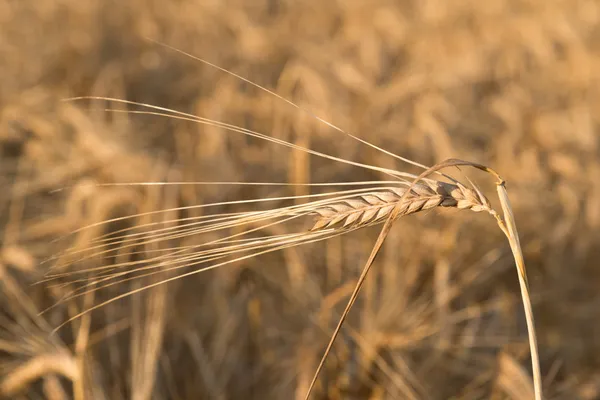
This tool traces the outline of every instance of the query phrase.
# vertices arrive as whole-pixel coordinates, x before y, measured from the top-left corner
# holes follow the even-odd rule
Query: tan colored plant
[[[81,371],[78,366],[76,358],[63,343],[48,335],[51,330],[46,321],[38,316],[36,308],[32,300],[13,277],[8,269],[3,263],[10,257],[15,259],[18,254],[23,259],[28,260],[27,254],[14,247],[8,252],[0,252],[0,299],[5,300],[10,306],[1,317],[2,323],[0,330],[0,351],[11,356],[11,362],[0,362],[0,397],[5,398],[14,398],[25,388],[38,379],[45,377],[51,378],[59,375],[70,380],[75,391],[82,383]],[[57,382],[54,386],[55,391],[62,390],[62,386]],[[80,400],[85,397],[75,397]]]
[[[104,305],[138,292],[198,273],[282,249],[329,239],[368,226],[383,224],[381,231],[317,368],[306,395],[308,399],[335,340],[388,233],[397,219],[411,214],[439,207],[450,207],[478,212],[484,211],[493,216],[510,243],[517,269],[528,328],[536,400],[542,400],[541,378],[533,316],[524,262],[515,222],[503,179],[493,170],[480,164],[453,159],[439,163],[430,168],[389,152],[348,133],[267,89],[220,67],[171,47],[162,45],[218,69],[262,90],[308,114],[332,128],[368,146],[424,170],[420,175],[354,162],[312,150],[241,127],[153,105],[106,97],[81,97],[69,100],[99,100],[139,107],[139,110],[105,109],[109,112],[152,115],[204,124],[247,135],[330,160],[379,172],[393,179],[386,181],[347,182],[305,184],[312,187],[354,186],[360,188],[315,194],[222,202],[165,210],[171,212],[187,209],[204,209],[232,205],[263,205],[308,199],[306,203],[244,212],[222,213],[174,219],[165,223],[146,222],[94,239],[89,246],[69,249],[55,258],[56,265],[47,280],[67,279],[69,285],[76,286],[65,299],[70,299],[128,281],[168,273],[168,278],[158,279],[95,305],[69,319],[66,323]],[[86,259],[104,260],[125,250],[135,255],[138,247],[177,238],[197,238],[203,235],[217,237],[209,240],[199,240],[186,246],[145,250],[143,254],[157,254],[139,261],[103,263],[98,267],[72,271],[63,271],[69,264]],[[467,166],[485,171],[496,179],[497,192],[502,208],[502,215],[495,211],[483,193],[470,182],[468,186],[439,171],[446,168]],[[265,235],[259,234],[277,225],[294,223],[306,218],[313,219],[312,227],[308,226],[293,233]],[[193,182],[205,185],[269,185],[294,186],[291,184],[267,182]],[[113,219],[82,228],[78,231],[114,222],[146,217],[155,212],[145,213]],[[125,185],[157,185],[184,184],[180,182],[133,183]],[[229,233],[233,228],[238,233]],[[191,267],[192,271],[181,271]]]

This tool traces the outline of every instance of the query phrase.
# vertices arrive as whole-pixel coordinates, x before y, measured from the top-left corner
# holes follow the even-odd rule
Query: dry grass
[[[355,140],[241,81],[141,38],[147,35],[213,62],[261,84],[383,149],[429,165],[453,156],[492,166],[506,179],[528,268],[546,399],[594,399],[599,396],[598,295],[597,259],[600,194],[598,148],[599,9],[596,1],[372,1],[272,3],[195,3],[69,1],[0,3],[0,150],[3,322],[0,334],[0,388],[10,387],[12,398],[186,398],[303,398],[324,348],[374,244],[376,226],[335,235],[353,213],[324,230],[309,231],[316,221],[309,208],[321,201],[324,208],[363,199],[367,192],[399,187],[392,171],[422,172]],[[531,398],[528,339],[509,245],[487,217],[439,208],[400,220],[392,227],[319,379],[313,398],[376,398],[414,399]],[[111,114],[80,102],[60,102],[62,98],[91,95],[138,101],[210,119],[204,123],[179,113],[177,119],[128,113],[132,111],[167,113],[122,103]],[[223,250],[223,239],[231,249],[265,253],[125,297],[78,318],[50,338],[50,330],[92,306],[197,269],[244,256]],[[41,280],[51,264],[41,262],[61,253],[54,274],[81,270],[81,281],[64,286],[30,284]],[[249,137],[244,129],[357,163],[350,166]],[[211,185],[113,186],[120,183],[145,182],[286,182],[291,185]],[[291,244],[277,251],[268,242],[249,250],[264,234]],[[314,241],[298,248],[297,232],[309,232]],[[364,182],[347,188],[306,184]],[[39,312],[72,294],[76,296],[38,317]],[[29,371],[16,383],[6,371]],[[231,200],[266,198],[273,202],[235,203]],[[262,226],[244,242],[239,234]],[[66,241],[53,241],[85,226]],[[493,187],[478,181],[485,194]],[[245,226],[234,225],[251,215]],[[288,214],[268,214],[273,208]]]

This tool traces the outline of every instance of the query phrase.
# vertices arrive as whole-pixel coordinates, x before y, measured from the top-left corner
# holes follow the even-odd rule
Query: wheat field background
[[[359,162],[416,171],[339,133],[312,117],[224,73],[145,39],[151,38],[222,66],[274,91],[340,127],[394,153],[430,166],[452,156],[492,166],[507,180],[528,268],[547,399],[600,399],[600,2],[593,0],[464,0],[228,1],[1,0],[0,9],[0,393],[11,399],[302,399],[320,357],[379,231],[369,228],[320,243],[259,257],[163,285],[102,307],[49,336],[53,328],[94,303],[140,286],[139,280],[124,282],[103,293],[67,301],[41,315],[37,314],[62,298],[65,287],[39,284],[51,264],[42,262],[63,249],[59,238],[83,226],[122,215],[228,200],[307,194],[306,186],[94,186],[98,183],[205,181],[339,182],[386,178],[380,174],[326,161],[214,127],[144,115],[108,113],[88,102],[61,102],[70,96],[107,96],[153,104],[249,128],[306,147]],[[444,209],[402,219],[394,226],[319,380],[314,399],[533,399],[525,321],[509,245],[490,217]],[[69,237],[83,249],[99,232],[85,231]],[[479,174],[468,174],[487,191],[494,188]],[[175,248],[187,240],[174,238],[168,245]]]

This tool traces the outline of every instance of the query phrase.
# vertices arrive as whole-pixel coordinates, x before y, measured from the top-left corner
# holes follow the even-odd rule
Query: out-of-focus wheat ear
[[[15,368],[8,374],[4,377],[0,383],[0,394],[9,398],[13,398],[28,385],[42,377],[52,374],[58,374],[69,379],[73,382],[78,382],[81,378],[79,368],[71,355],[65,352],[40,354],[23,363]]]
[[[500,180],[497,185],[497,190],[504,216],[504,221],[497,219],[499,225],[507,237],[514,257],[517,269],[522,298],[527,324],[532,366],[534,384],[535,400],[543,400],[542,384],[538,348],[537,339],[529,287],[526,272],[524,260],[515,221],[504,181]]]

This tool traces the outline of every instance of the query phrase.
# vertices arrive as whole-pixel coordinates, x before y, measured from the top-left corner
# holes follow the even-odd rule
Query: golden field
[[[538,334],[545,399],[600,399],[600,141],[600,2],[592,0],[476,0],[218,1],[0,0],[0,310],[0,393],[10,399],[303,399],[312,375],[379,232],[375,226],[324,241],[274,252],[156,286],[86,313],[51,335],[53,329],[84,310],[159,279],[155,275],[120,281],[109,287],[64,300],[73,282],[41,282],[49,270],[67,272],[131,262],[144,263],[153,252],[168,253],[205,239],[187,234],[138,248],[118,248],[106,258],[51,259],[68,245],[88,252],[101,236],[144,224],[166,225],[204,214],[197,204],[308,194],[317,189],[305,186],[177,185],[151,186],[126,185],[133,182],[266,182],[313,183],[387,180],[385,174],[327,160],[210,125],[125,111],[142,109],[125,103],[63,100],[78,96],[102,96],[147,103],[231,124],[348,160],[420,174],[420,170],[349,138],[310,115],[239,79],[152,41],[156,40],[227,69],[269,89],[331,123],[394,154],[428,165],[453,157],[489,165],[507,181],[527,265]],[[318,381],[313,399],[533,399],[525,320],[510,246],[490,216],[445,208],[403,218],[394,225]],[[493,182],[482,173],[454,169],[450,173],[476,181],[496,205]],[[81,230],[84,226],[133,214],[145,215]],[[270,204],[232,206],[250,211]],[[281,234],[278,226],[267,234]]]

